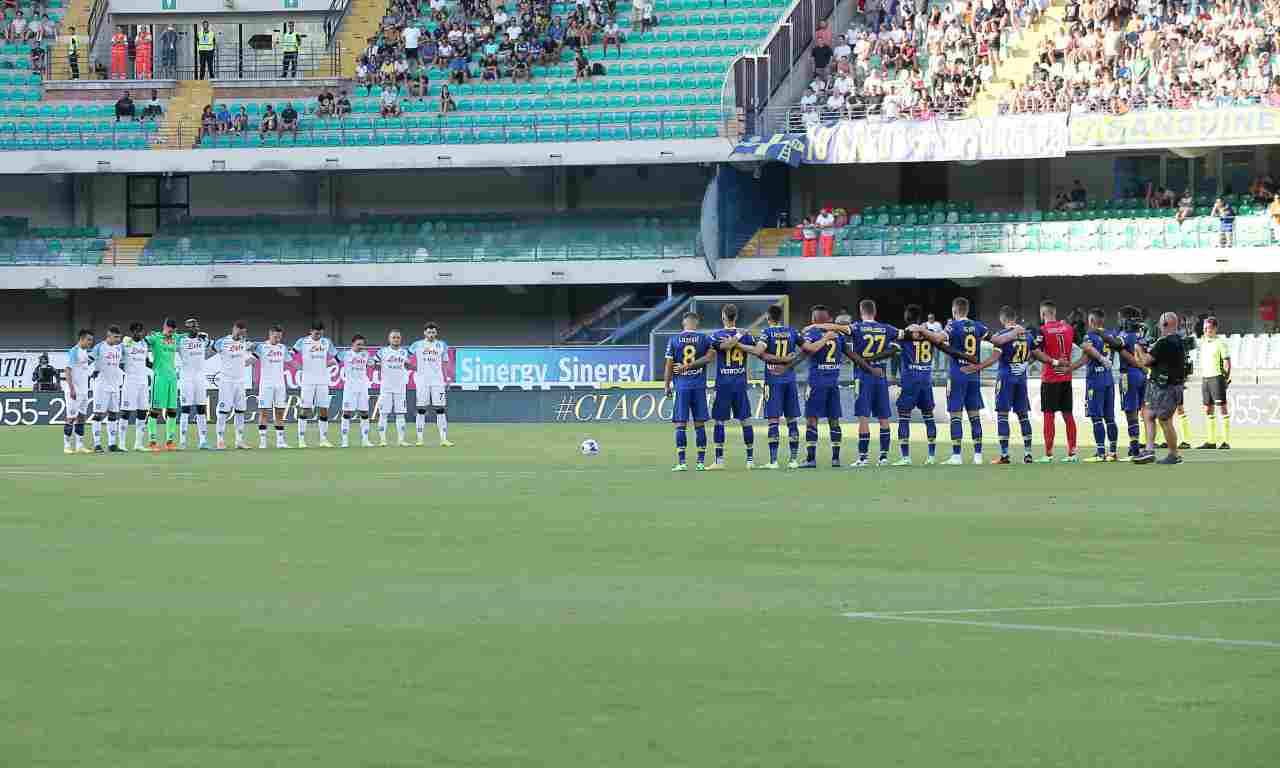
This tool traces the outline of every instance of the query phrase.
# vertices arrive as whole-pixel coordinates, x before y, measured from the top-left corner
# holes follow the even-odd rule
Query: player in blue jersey
[[[965,373],[966,363],[962,358],[953,357],[950,362],[948,390],[948,407],[952,445],[952,455],[945,464],[962,465],[963,416],[967,412],[973,444],[973,459],[975,464],[982,464],[982,431],[980,414],[984,406],[980,386],[979,373]],[[971,357],[978,356],[981,343],[990,333],[983,323],[969,319],[970,301],[963,297],[957,297],[952,304],[952,318],[944,329],[949,346]]]
[[[934,338],[934,333],[921,325],[923,310],[918,304],[907,305],[904,314],[905,329],[901,352],[900,392],[896,404],[898,415],[898,434],[901,456],[894,466],[908,466],[912,464],[910,452],[910,423],[913,410],[919,410],[925,424],[928,447],[927,465],[935,464],[937,430],[934,412],[935,406],[933,392],[932,370],[936,342],[941,339]]]
[[[1118,379],[1120,399],[1120,408],[1125,414],[1130,445],[1127,455],[1130,459],[1140,454],[1140,426],[1145,403],[1147,372],[1137,361],[1136,352],[1147,347],[1141,324],[1141,309],[1130,306],[1121,309],[1118,313],[1120,328],[1118,332],[1103,337],[1104,341],[1116,352],[1119,359]]]
[[[675,429],[677,462],[672,471],[687,471],[686,457],[688,421],[694,421],[697,452],[696,470],[705,471],[706,438],[705,423],[708,413],[706,398],[706,367],[716,356],[708,336],[698,331],[699,315],[689,311],[682,319],[683,332],[671,338],[667,346],[664,379],[666,396],[675,395],[672,419]]]
[[[724,470],[725,422],[731,418],[738,419],[741,425],[746,455],[746,468],[753,469],[754,430],[750,423],[751,407],[747,389],[747,357],[755,348],[756,342],[750,333],[737,327],[738,308],[733,304],[725,304],[721,313],[723,328],[710,334],[710,341],[717,354],[715,397],[712,407],[714,459],[708,470]]]
[[[1103,338],[1106,333],[1104,329],[1105,317],[1103,310],[1096,308],[1090,310],[1087,318],[1088,330],[1081,346],[1084,355],[1072,367],[1086,366],[1086,403],[1087,415],[1092,421],[1096,447],[1096,455],[1085,460],[1086,464],[1118,460],[1117,451],[1118,428],[1115,419],[1115,386],[1112,374],[1113,362],[1111,356],[1112,347]]]
[[[891,404],[888,385],[886,352],[894,352],[893,345],[902,334],[896,327],[876,321],[877,306],[874,300],[864,299],[859,304],[860,322],[850,327],[850,358],[855,353],[870,365],[870,370],[860,368],[856,371],[857,391],[855,411],[859,426],[859,457],[851,466],[864,467],[869,465],[870,417],[877,419],[879,426],[879,450],[878,465],[888,465],[891,433],[890,426]]]
[[[999,366],[996,383],[996,407],[1000,454],[991,464],[1010,465],[1009,446],[1011,433],[1009,415],[1012,411],[1018,418],[1024,449],[1023,463],[1029,464],[1034,462],[1031,451],[1032,429],[1029,413],[1030,408],[1027,375],[1034,345],[1032,335],[1016,322],[1016,314],[1011,306],[1001,306],[999,317],[1003,330],[989,339],[996,348],[994,353],[981,363],[966,366],[965,372],[975,374],[997,362]]]
[[[763,468],[778,469],[778,455],[780,439],[780,420],[787,419],[790,453],[789,467],[794,469],[799,467],[799,424],[800,408],[795,370],[789,364],[800,359],[802,341],[799,332],[783,323],[784,309],[779,304],[768,307],[769,324],[758,336],[752,353],[761,358],[766,364],[764,399],[764,414],[768,422],[768,434],[770,461]]]
[[[802,336],[802,351],[810,363],[808,378],[809,390],[805,405],[806,429],[806,460],[800,468],[816,468],[816,453],[819,419],[826,419],[829,426],[832,451],[832,467],[839,467],[842,433],[840,423],[842,412],[838,383],[845,342],[837,331],[823,329],[831,320],[830,310],[824,305],[815,305],[811,311],[812,326],[806,328]]]

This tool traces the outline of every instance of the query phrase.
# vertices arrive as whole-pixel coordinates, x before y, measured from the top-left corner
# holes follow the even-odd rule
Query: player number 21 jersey
[[[301,356],[302,370],[302,386],[329,386],[328,360],[333,354],[333,344],[328,338],[312,339],[309,335],[298,340],[295,344],[293,349]]]

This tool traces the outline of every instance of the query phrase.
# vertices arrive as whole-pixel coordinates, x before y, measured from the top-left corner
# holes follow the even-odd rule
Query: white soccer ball
[[[594,456],[600,454],[600,444],[594,439],[589,438],[582,441],[580,448],[581,453],[586,456]]]

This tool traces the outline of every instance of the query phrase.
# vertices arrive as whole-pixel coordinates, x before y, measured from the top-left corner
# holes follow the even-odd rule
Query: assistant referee
[[[1199,355],[1203,402],[1207,425],[1207,440],[1198,447],[1204,449],[1230,449],[1230,419],[1227,403],[1227,392],[1232,371],[1230,353],[1224,338],[1218,334],[1218,319],[1210,315],[1203,321],[1203,335],[1199,343]],[[1217,415],[1214,408],[1216,404],[1222,416],[1222,441],[1218,444]]]

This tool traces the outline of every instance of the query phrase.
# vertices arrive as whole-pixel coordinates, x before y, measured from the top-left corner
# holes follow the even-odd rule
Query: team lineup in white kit
[[[329,419],[333,397],[330,385],[330,364],[339,363],[342,372],[340,446],[350,448],[353,422],[357,423],[360,447],[388,446],[388,428],[394,423],[398,446],[424,446],[428,412],[434,415],[440,447],[449,447],[445,363],[449,351],[435,323],[425,324],[422,338],[405,347],[399,329],[389,331],[386,345],[372,350],[363,334],[353,334],[349,348],[340,350],[324,333],[323,323],[312,323],[309,333],[290,346],[283,342],[283,328],[273,325],[265,341],[250,341],[247,324],[237,320],[228,335],[213,341],[193,317],[179,334],[174,320],[165,320],[163,330],[144,335],[142,323],[133,323],[127,336],[111,325],[104,340],[97,341],[90,330],[81,331],[63,373],[67,407],[64,453],[96,453],[128,451],[128,426],[135,428],[134,450],[183,450],[194,425],[196,449],[227,449],[229,428],[232,432],[231,447],[247,450],[245,435],[249,393],[257,363],[258,448],[268,448],[270,432],[275,432],[275,448],[291,448],[286,438],[286,414],[290,402],[285,368],[292,361],[300,371],[295,447],[307,448],[308,423],[315,421],[319,447],[329,448]],[[217,397],[213,445],[209,443],[207,405],[209,380],[204,373],[205,360],[217,357]],[[411,373],[417,397],[414,441],[406,436],[407,392]],[[372,425],[371,369],[381,372],[377,409],[378,444],[369,439]]]

